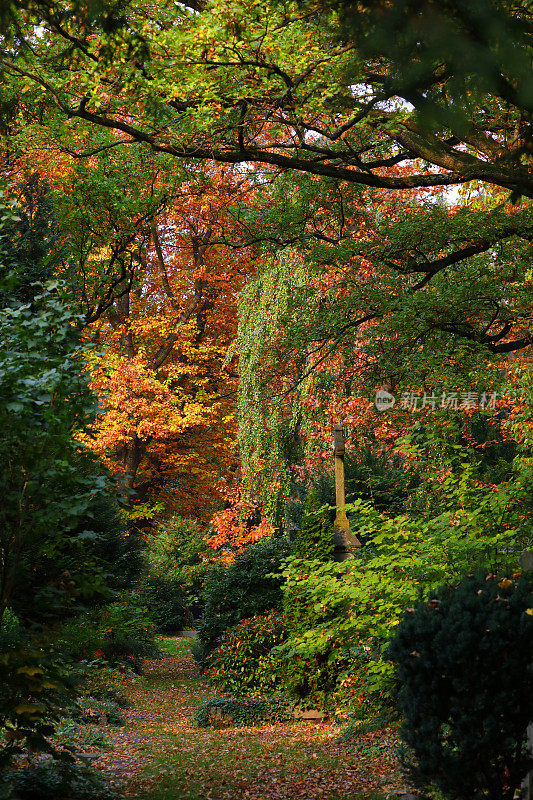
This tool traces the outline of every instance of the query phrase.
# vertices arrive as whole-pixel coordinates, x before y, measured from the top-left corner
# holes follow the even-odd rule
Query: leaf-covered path
[[[353,800],[405,793],[394,755],[396,741],[392,733],[385,731],[370,733],[346,743],[338,743],[338,729],[326,722],[312,724],[300,722],[252,727],[228,727],[216,729],[200,729],[194,725],[194,710],[210,694],[190,654],[188,640],[167,640],[165,642],[167,654],[163,659],[146,662],[144,676],[131,682],[130,693],[132,706],[127,712],[127,726],[109,733],[108,739],[112,747],[96,762],[99,768],[115,777],[122,784],[125,795],[141,800],[302,800]]]

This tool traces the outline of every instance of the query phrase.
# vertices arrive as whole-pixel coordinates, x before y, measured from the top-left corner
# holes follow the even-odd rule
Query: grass
[[[358,747],[338,741],[337,730],[328,723],[293,722],[273,725],[267,724],[243,728],[231,727],[200,729],[194,725],[194,710],[212,692],[199,673],[190,653],[191,640],[163,637],[158,642],[166,657],[147,663],[144,677],[132,686],[131,697],[135,706],[128,712],[128,736],[136,737],[138,751],[135,757],[125,748],[131,746],[131,739],[126,739],[122,756],[118,739],[108,767],[123,756],[128,764],[133,764],[126,782],[126,794],[136,800],[313,800],[383,800],[382,787],[403,789],[394,755],[395,740],[392,732],[375,732],[362,737]]]
[[[186,638],[163,636],[159,636],[157,639],[157,644],[165,656],[181,657],[181,658],[190,656],[190,647],[193,640]]]

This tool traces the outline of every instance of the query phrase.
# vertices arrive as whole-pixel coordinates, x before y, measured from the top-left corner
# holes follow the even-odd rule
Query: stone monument
[[[351,532],[345,510],[345,485],[344,466],[345,444],[345,431],[342,425],[336,424],[334,428],[334,442],[333,446],[335,471],[336,509],[336,515],[334,523],[334,557],[335,561],[341,562],[347,559],[353,549],[361,546],[359,539]]]

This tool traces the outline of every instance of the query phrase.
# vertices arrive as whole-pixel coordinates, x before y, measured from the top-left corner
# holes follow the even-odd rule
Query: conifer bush
[[[482,572],[465,578],[455,586],[444,586],[406,612],[389,647],[389,656],[395,664],[398,682],[397,702],[402,718],[401,734],[411,753],[404,758],[404,766],[419,787],[427,790],[435,786],[447,796],[464,800],[510,800],[533,763],[527,752],[527,726],[533,719],[533,579],[529,576],[503,578]]]
[[[200,616],[203,597],[203,583],[216,568],[211,559],[213,552],[204,540],[200,527],[195,521],[175,515],[171,518],[159,524],[155,533],[148,538],[143,554],[144,569],[138,587],[141,600],[147,607],[160,633],[173,633],[183,628],[195,626],[194,620]]]

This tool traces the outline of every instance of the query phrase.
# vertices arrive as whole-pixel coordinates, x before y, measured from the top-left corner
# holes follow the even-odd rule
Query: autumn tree
[[[203,170],[154,155],[149,148],[129,149],[127,156],[112,147],[86,160],[55,158],[50,144],[38,163],[32,159],[40,136],[32,131],[9,153],[7,174],[13,186],[26,171],[48,186],[47,197],[58,233],[61,258],[52,265],[54,273],[61,277],[85,322],[85,337],[99,345],[103,355],[92,360],[93,386],[100,394],[103,412],[89,442],[117,475],[123,500],[143,505],[146,513],[150,505],[207,518],[219,495],[214,488],[221,475],[236,468],[233,428],[235,369],[230,362],[223,368],[228,346],[236,332],[236,295],[253,270],[231,208],[251,195],[252,183],[243,171],[218,169]],[[7,148],[7,137],[2,138],[0,147]],[[12,126],[12,140],[19,128]]]
[[[229,211],[239,195],[250,191],[247,178],[214,170],[209,175],[192,172],[151,220],[145,239],[136,238],[134,280],[125,279],[106,315],[100,315],[91,330],[105,346],[105,356],[95,365],[93,383],[102,397],[104,412],[95,431],[95,446],[119,476],[124,498],[136,502],[160,502],[166,508],[207,519],[216,501],[215,486],[225,471],[236,468],[233,440],[234,366],[224,366],[227,350],[236,332],[236,296],[252,269],[246,250],[224,246],[224,238],[237,235]]]
[[[531,174],[530,17],[522,4],[477,0],[466,9],[459,3],[430,2],[418,4],[396,0],[388,6],[339,2],[272,3],[261,10],[246,0],[167,7],[129,6],[118,15],[104,4],[82,6],[12,3],[11,27],[6,32],[1,65],[9,88],[18,88],[20,115],[42,109],[34,130],[46,131],[63,151],[81,160],[133,146],[147,147],[180,163],[189,159],[260,165],[263,170],[291,170],[291,181],[310,176],[306,193],[317,178],[337,196],[333,216],[310,203],[304,235],[331,249],[310,259],[314,265],[326,264],[322,289],[319,276],[297,288],[304,319],[291,327],[294,358],[306,335],[316,351],[312,368],[336,358],[344,371],[346,353],[365,350],[367,363],[397,380],[401,352],[404,373],[423,367],[425,356],[461,347],[461,359],[475,362],[479,354],[504,354],[530,346],[528,265],[529,261]],[[466,205],[450,213],[445,197],[440,204],[407,200],[402,212],[380,215],[376,210],[361,243],[359,215],[346,225],[345,198],[358,187],[386,191],[390,208],[411,190],[424,191],[456,185],[472,187],[489,198],[483,206]],[[285,221],[274,234],[280,245],[295,243],[297,265],[302,259],[301,238],[289,231],[294,217],[287,213],[295,191],[277,197],[278,217]],[[312,326],[311,339],[304,331],[306,323]]]
[[[338,187],[361,186],[400,191],[476,183],[502,188],[501,199],[531,195],[529,70],[531,35],[528,14],[519,2],[508,4],[477,0],[466,10],[459,4],[394,2],[386,8],[311,0],[292,4],[274,3],[261,14],[248,2],[238,0],[225,4],[196,4],[176,8],[128,7],[120,17],[104,4],[85,9],[35,2],[26,18],[20,15],[25,2],[14,3],[13,20],[1,65],[5,74],[29,104],[38,100],[43,108],[41,128],[51,134],[62,151],[84,159],[105,149],[138,144],[175,159],[216,160],[227,163],[249,163],[332,179]],[[429,252],[405,251],[396,269],[417,276],[424,284],[468,258],[527,235],[527,219],[510,207],[501,207],[496,216],[475,214],[463,234]],[[486,331],[472,330],[462,319],[443,322],[468,340],[483,340],[490,349],[517,349],[531,344],[530,333],[509,339],[505,322]],[[39,23],[40,36],[28,47],[33,24]],[[63,47],[67,42],[70,49],[66,62]]]
[[[482,394],[489,387],[498,392],[502,385],[501,361],[528,336],[531,299],[529,248],[530,208],[525,203],[511,209],[521,227],[521,234],[482,253],[464,253],[460,263],[449,257],[450,248],[472,240],[476,218],[497,226],[500,213],[505,217],[508,212],[483,193],[470,198],[469,205],[432,192],[406,198],[394,192],[349,189],[327,179],[280,177],[273,187],[269,209],[265,206],[248,212],[248,226],[265,256],[259,273],[241,294],[239,341],[241,380],[241,450],[250,483],[269,498],[280,480],[286,497],[293,475],[319,476],[331,461],[329,446],[333,424],[340,421],[350,428],[354,449],[371,446],[374,453],[390,451],[401,433],[407,433],[413,420],[411,413],[379,414],[373,402],[377,387],[393,389],[399,403],[402,393],[425,391],[439,400],[444,389]],[[430,277],[417,269],[434,259],[443,267]],[[499,423],[491,435],[498,440],[503,435]],[[483,447],[489,446],[483,433]]]
[[[143,505],[143,515],[155,504],[161,509],[208,518],[219,497],[215,487],[221,476],[236,469],[233,410],[235,385],[235,365],[222,366],[236,330],[236,295],[253,270],[247,253],[239,247],[238,225],[233,221],[231,207],[250,193],[251,180],[236,171],[186,169],[164,157],[154,157],[149,149],[130,150],[127,160],[112,148],[86,161],[58,160],[48,151],[37,165],[32,159],[34,140],[30,137],[5,156],[6,177],[14,191],[26,174],[30,185],[38,188],[47,217],[22,183],[20,194],[29,198],[15,237],[19,272],[31,225],[53,226],[54,233],[40,238],[55,248],[46,262],[32,251],[27,283],[48,265],[49,274],[62,277],[66,290],[65,301],[84,317],[86,339],[96,344],[100,356],[92,356],[93,386],[100,394],[102,411],[88,441],[118,477],[123,500]],[[7,146],[3,137],[0,148]]]
[[[523,4],[477,0],[466,9],[459,3],[430,2],[418,4],[398,0],[387,7],[339,2],[272,3],[260,13],[254,4],[241,1],[223,4],[197,3],[176,7],[130,6],[118,13],[104,3],[84,8],[62,4],[14,2],[10,40],[21,48],[4,47],[3,68],[6,74],[53,96],[57,109],[71,120],[87,121],[100,128],[182,158],[216,159],[231,163],[251,161],[333,177],[351,183],[388,188],[410,188],[452,184],[478,179],[528,194],[532,188],[527,156],[532,102],[529,79],[532,20]],[[31,59],[26,45],[36,23],[43,27],[40,40],[33,43]],[[388,166],[414,164],[410,175],[388,175]],[[427,173],[423,163],[439,168]],[[64,46],[71,48],[65,62]]]

